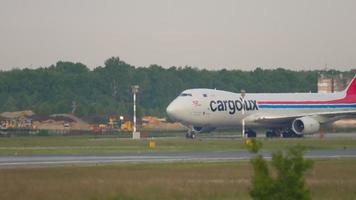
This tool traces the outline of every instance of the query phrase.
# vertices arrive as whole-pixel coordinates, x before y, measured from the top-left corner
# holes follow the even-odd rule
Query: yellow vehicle
[[[121,125],[120,129],[123,131],[132,131],[133,129],[133,123],[130,121],[124,121],[126,122],[122,122]]]

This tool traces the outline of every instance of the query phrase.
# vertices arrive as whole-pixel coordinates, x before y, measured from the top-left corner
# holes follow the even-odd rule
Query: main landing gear
[[[248,138],[255,138],[256,136],[257,135],[255,131],[251,129],[246,129],[245,132],[245,136]]]
[[[304,136],[301,134],[297,134],[292,130],[288,128],[289,129],[268,129],[266,132],[266,137],[269,138],[277,137],[290,138],[300,138]]]
[[[268,129],[266,132],[266,137],[268,138],[281,137],[281,131],[278,129]]]

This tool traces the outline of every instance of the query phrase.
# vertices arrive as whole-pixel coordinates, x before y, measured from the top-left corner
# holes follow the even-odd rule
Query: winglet
[[[351,81],[347,88],[346,89],[346,96],[352,95],[356,95],[356,76],[354,76],[354,77]]]

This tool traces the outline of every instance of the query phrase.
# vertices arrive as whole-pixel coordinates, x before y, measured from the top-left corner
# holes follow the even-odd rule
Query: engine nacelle
[[[203,127],[193,126],[192,128],[194,132],[199,133],[211,132],[212,131],[216,129],[217,128],[211,127]]]
[[[316,120],[310,117],[302,117],[294,120],[292,124],[292,129],[295,133],[300,135],[305,134],[311,134],[316,132],[319,131],[320,127],[320,123]]]

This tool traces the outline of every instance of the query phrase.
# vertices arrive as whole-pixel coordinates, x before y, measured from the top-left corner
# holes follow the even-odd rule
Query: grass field
[[[34,136],[28,137],[0,137],[0,155],[32,155],[55,154],[98,154],[126,152],[169,152],[192,151],[233,151],[245,149],[243,140],[239,139],[201,139],[193,140],[182,138],[168,138],[156,139],[156,148],[152,149],[148,148],[148,140],[135,140],[111,137],[76,136],[50,136],[48,137]],[[356,148],[356,138],[339,138],[325,139],[313,138],[291,139],[268,139],[260,138],[263,143],[263,149],[269,150],[283,149],[292,145],[301,144],[308,149],[329,149]]]
[[[126,199],[136,200],[147,199],[215,199],[219,200],[242,199],[249,199],[248,192],[252,172],[250,162],[208,163],[181,163],[149,164],[129,164],[94,166],[78,167],[23,168],[7,169],[0,169],[0,199],[35,200],[92,200],[103,200]],[[356,193],[356,159],[339,159],[337,160],[316,160],[313,169],[307,173],[307,182],[311,189],[313,199],[356,199]]]
[[[252,173],[251,166],[248,161],[217,163],[212,162],[135,164],[119,164],[91,166],[48,167],[0,169],[0,199],[12,199],[55,200],[60,199],[77,200],[115,200],[128,199],[132,200],[153,199],[220,199],[224,200],[237,199],[249,199],[248,190]],[[134,140],[111,137],[75,136],[53,136],[47,137],[32,136],[28,137],[0,137],[0,155],[28,155],[61,154],[104,154],[130,152],[171,152],[194,151],[233,151],[246,150],[242,139],[202,139],[192,140],[180,138],[166,138],[156,139],[156,148],[152,149],[148,148],[148,140]],[[307,175],[307,181],[312,191],[313,199],[356,199],[356,159],[335,159],[333,160],[316,160],[314,168]],[[276,150],[300,144],[309,149],[342,149],[349,148],[356,149],[356,138],[341,138],[323,139],[313,138],[291,139],[268,139],[260,138],[264,150]]]

